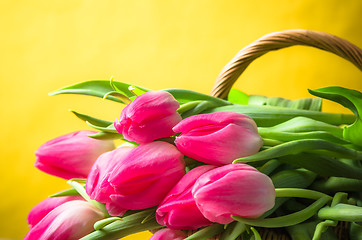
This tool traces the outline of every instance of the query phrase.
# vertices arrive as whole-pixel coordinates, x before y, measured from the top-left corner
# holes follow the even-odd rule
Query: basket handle
[[[301,45],[313,47],[333,53],[351,62],[362,71],[362,49],[344,39],[338,37],[324,32],[299,29],[292,29],[268,34],[260,38],[247,46],[240,51],[236,55],[221,71],[216,80],[210,95],[221,98],[226,99],[231,87],[252,61],[268,52],[295,45]]]

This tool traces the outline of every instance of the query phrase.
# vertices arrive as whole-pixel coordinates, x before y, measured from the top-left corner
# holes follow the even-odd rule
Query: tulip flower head
[[[93,164],[101,153],[113,150],[115,148],[113,141],[107,140],[97,140],[87,136],[97,132],[91,131],[79,131],[64,135],[49,141],[40,146],[35,153],[36,157],[35,167],[46,173],[66,179],[77,178],[86,178]]]
[[[231,164],[213,169],[200,176],[196,182],[192,190],[192,194],[199,209],[206,218],[211,221],[223,224],[228,224],[234,220],[229,216],[234,215],[249,218],[255,218],[260,216],[274,206],[275,202],[275,188],[270,178],[249,165],[243,164]]]
[[[176,132],[181,132],[180,136],[176,137],[175,143],[178,149],[185,155],[205,163],[219,166],[232,163],[232,160],[254,154],[258,152],[263,143],[257,129],[256,123],[249,117],[243,114],[231,112],[217,112],[215,113],[195,115],[183,120],[172,129]]]
[[[114,211],[118,208],[132,210],[136,210],[143,209],[155,206],[160,203],[173,186],[179,181],[185,173],[185,166],[183,160],[183,155],[172,145],[165,142],[157,141],[134,147],[120,147],[111,152],[105,154],[100,157],[93,166],[86,183],[86,191],[91,198],[106,204],[107,209]],[[110,211],[111,216],[115,214]]]
[[[184,232],[177,230],[173,230],[166,228],[164,229],[162,229],[153,234],[149,240],[182,240],[186,238],[187,236]]]
[[[114,125],[117,131],[124,136],[125,139],[139,143],[147,143],[157,139],[169,137],[175,134],[172,129],[177,123],[181,121],[181,116],[176,112],[180,105],[170,93],[163,91],[149,91],[137,97],[122,110],[120,118],[115,120]]]
[[[94,223],[104,218],[104,213],[89,203],[85,201],[76,200],[64,203],[54,209],[50,212],[39,222],[34,226],[33,226],[23,240],[76,240],[92,232],[94,229],[93,227]]]
[[[210,170],[215,168],[215,166],[207,165],[203,165],[193,169],[186,174],[173,188],[167,195],[158,207],[156,211],[156,218],[158,223],[162,225],[166,226],[171,229],[193,230],[201,227],[206,226],[211,224],[211,222],[205,218],[197,207],[191,192],[193,186],[195,182],[201,175]]]
[[[32,209],[29,213],[28,215],[27,222],[29,226],[30,229],[34,226],[40,221],[51,211],[55,208],[66,202],[72,201],[75,200],[85,200],[79,194],[75,196],[55,197],[51,197],[47,198],[39,203],[34,207]]]

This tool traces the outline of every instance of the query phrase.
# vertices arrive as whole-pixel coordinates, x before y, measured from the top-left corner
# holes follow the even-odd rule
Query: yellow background
[[[97,1],[63,0],[0,0],[0,53],[1,141],[0,238],[22,238],[27,232],[26,217],[32,206],[51,194],[68,187],[64,180],[43,173],[33,167],[35,150],[44,142],[63,134],[89,127],[68,112],[68,108],[111,121],[120,115],[121,106],[116,103],[86,96],[67,95],[50,97],[47,93],[64,86],[87,80],[108,79],[112,76],[117,80],[143,86],[150,89],[183,88],[209,93],[215,79],[222,67],[243,47],[267,33],[294,28],[302,28],[329,32],[362,46],[362,1],[356,0],[309,0],[239,1],[217,0],[182,1],[168,0],[139,1],[111,0]],[[248,93],[293,98],[308,97],[306,89],[337,85],[353,88],[362,91],[361,74],[352,64],[331,54],[307,47],[294,47],[265,55],[250,66],[235,86]],[[147,239],[151,234],[143,233],[127,239]],[[327,110],[338,111],[343,109],[330,105]]]

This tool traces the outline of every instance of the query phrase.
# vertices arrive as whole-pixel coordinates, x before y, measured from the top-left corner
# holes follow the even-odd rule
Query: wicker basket
[[[270,51],[284,48],[296,45],[310,46],[333,53],[349,61],[361,70],[362,70],[362,49],[345,40],[330,34],[322,32],[299,29],[292,29],[268,34],[260,38],[244,48],[239,52],[236,55],[222,70],[217,79],[212,89],[211,94],[213,96],[225,99],[234,83],[252,61]],[[282,229],[260,229],[259,231],[263,240],[288,240],[292,238]],[[348,224],[344,222],[340,222],[335,229],[336,234],[340,240],[346,239],[348,228]],[[218,239],[217,236],[211,239]]]

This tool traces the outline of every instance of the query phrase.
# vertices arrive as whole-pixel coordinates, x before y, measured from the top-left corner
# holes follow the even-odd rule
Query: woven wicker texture
[[[247,46],[240,51],[236,55],[221,71],[216,80],[211,92],[211,95],[217,97],[225,99],[227,96],[232,86],[239,77],[245,70],[252,61],[270,51],[276,50],[296,45],[310,46],[333,53],[349,61],[361,70],[362,70],[362,49],[349,42],[348,41],[333,35],[323,32],[299,29],[295,29],[291,30],[287,30],[268,34],[260,38]]]

